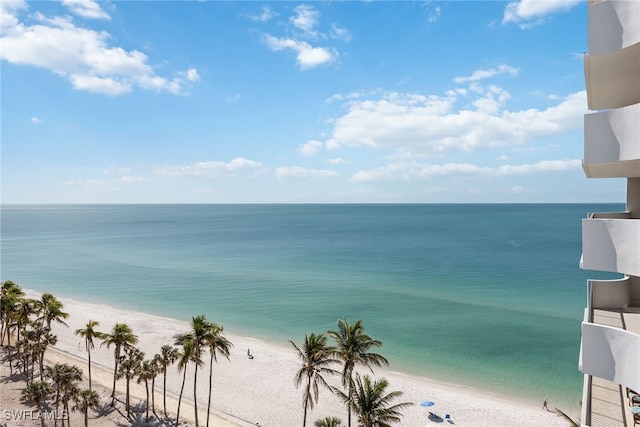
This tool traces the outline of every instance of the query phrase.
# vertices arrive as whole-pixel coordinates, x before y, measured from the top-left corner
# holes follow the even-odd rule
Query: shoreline
[[[254,425],[269,426],[298,425],[302,420],[302,390],[295,387],[293,378],[300,365],[292,346],[264,341],[260,339],[225,333],[226,338],[233,343],[229,361],[220,357],[213,367],[212,412],[232,422],[246,422],[238,425]],[[397,371],[391,368],[375,368],[375,377],[389,380],[389,391],[402,391],[403,395],[394,403],[410,402],[414,405],[404,410],[401,425],[423,426],[432,422],[428,420],[429,410],[442,416],[450,414],[454,424],[473,426],[567,426],[567,422],[553,413],[541,409],[542,402],[537,403],[521,397],[504,395],[467,386],[447,383]],[[116,322],[126,322],[140,338],[138,346],[150,359],[165,344],[173,344],[173,335],[189,330],[188,322],[141,312],[122,309],[103,304],[88,303],[68,298],[59,298],[70,315],[67,321],[69,327],[55,325],[53,332],[58,335],[58,343],[53,347],[63,356],[72,360],[86,371],[86,352],[79,338],[73,334],[74,330],[83,327],[89,319],[99,321],[98,331],[108,332]],[[315,420],[328,416],[346,419],[344,405],[326,390],[321,390],[319,402],[308,414],[307,422],[311,425]],[[113,357],[110,350],[97,344],[91,355],[93,364],[108,372],[113,369]],[[208,357],[204,356],[207,363],[198,373],[198,407],[206,410],[208,387]],[[169,369],[167,389],[178,396],[182,377],[174,366]],[[193,401],[192,367],[189,367],[183,400]],[[26,297],[38,299],[41,292],[25,289]],[[420,407],[420,401],[432,400],[437,404],[430,408]],[[559,408],[575,418],[579,408]],[[162,383],[160,375],[156,383],[156,393],[161,396]],[[181,416],[189,417],[190,409],[182,408]],[[255,359],[247,359],[246,352],[250,348]],[[329,378],[332,385],[339,385],[339,378]],[[117,390],[122,391],[125,383],[118,382]],[[305,331],[293,340],[299,343]],[[168,408],[172,413],[176,408]]]

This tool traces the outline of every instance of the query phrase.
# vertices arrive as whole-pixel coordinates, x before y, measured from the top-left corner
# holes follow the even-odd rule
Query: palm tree
[[[186,379],[187,369],[189,362],[191,361],[192,345],[190,341],[187,341],[182,344],[183,350],[179,357],[177,366],[179,372],[183,370],[183,377],[179,397],[177,409],[176,422],[175,426],[177,427],[179,424],[179,420],[182,396]]]
[[[51,387],[47,382],[43,381],[33,382],[29,384],[22,390],[21,395],[23,399],[34,402],[37,406],[40,413],[41,426],[44,427],[45,418],[42,414],[44,401],[51,395],[52,391]]]
[[[63,305],[56,297],[49,293],[43,293],[39,302],[37,300],[36,306],[40,316],[37,320],[42,320],[45,324],[49,329],[53,320],[66,326],[68,325],[62,320],[68,318],[69,314],[62,311]]]
[[[122,347],[127,348],[138,343],[138,338],[127,324],[123,323],[116,323],[113,328],[112,332],[104,335],[103,341],[102,345],[106,344],[108,349],[112,345],[114,345],[114,355],[115,363],[114,367],[113,386],[111,395],[112,399],[111,405],[113,406],[115,402],[115,396],[116,378],[118,370],[118,366],[121,356]]]
[[[388,382],[384,379],[372,381],[368,374],[363,377],[356,373],[355,381],[350,389],[353,390],[351,395],[347,395],[339,390],[335,390],[339,396],[357,415],[359,427],[390,427],[390,422],[400,422],[402,415],[399,410],[412,405],[412,403],[401,403],[392,405],[391,402],[403,394],[397,391],[386,393]]]
[[[56,412],[59,413],[59,403],[62,402],[63,408],[68,415],[68,404],[70,400],[74,398],[78,391],[78,386],[82,378],[82,371],[75,365],[62,364],[58,363],[53,366],[47,366],[45,369],[45,376],[52,381],[52,389],[55,393],[55,402]],[[57,418],[56,416],[55,424],[57,425]]]
[[[209,427],[210,412],[212,388],[212,368],[214,359],[217,363],[217,353],[229,359],[230,349],[233,345],[222,335],[223,331],[223,327],[213,323],[209,323],[209,330],[206,338],[205,343],[208,348],[210,356],[209,371],[210,371],[209,380],[209,388],[207,412],[207,417],[206,426]]]
[[[59,408],[60,396],[62,388],[60,385],[62,382],[61,377],[63,376],[62,369],[63,364],[58,363],[53,366],[47,366],[45,369],[45,376],[52,380],[53,385],[52,389],[55,395],[54,400],[55,405],[56,413],[59,413]],[[57,416],[54,422],[57,426]]]
[[[94,349],[94,345],[93,338],[101,339],[105,339],[105,334],[94,329],[99,325],[99,322],[91,320],[89,320],[85,328],[80,328],[75,331],[75,335],[77,335],[84,338],[85,342],[85,347],[87,351],[88,355],[88,368],[89,390],[92,391],[91,359],[91,350]]]
[[[40,381],[43,381],[44,365],[44,353],[49,345],[56,345],[58,336],[51,334],[50,329],[43,325],[42,321],[37,320],[32,322],[30,321],[26,324],[22,332],[22,336],[20,340],[15,343],[21,353],[21,358],[23,361],[23,371],[27,377],[27,381],[32,381],[35,374],[35,366],[37,361],[39,368]],[[29,374],[29,365],[31,365],[31,371]]]
[[[194,363],[194,381],[193,396],[194,404],[195,426],[199,427],[198,419],[197,398],[196,394],[197,386],[197,376],[198,368],[204,365],[202,358],[202,354],[210,334],[210,330],[209,323],[204,315],[200,315],[192,318],[191,327],[192,328],[188,333],[177,336],[177,343],[183,345],[189,343],[190,347],[190,356],[189,360]]]
[[[341,427],[342,423],[340,419],[336,417],[326,417],[322,419],[320,419],[315,421],[314,426],[317,427]]]
[[[90,390],[85,389],[79,392],[74,398],[75,406],[71,409],[81,411],[84,416],[84,423],[85,427],[88,427],[88,413],[89,409],[98,406],[99,402],[99,397],[98,393]]]
[[[4,341],[5,333],[7,336],[8,344],[10,347],[10,333],[9,333],[11,325],[15,317],[16,308],[20,299],[24,296],[24,291],[12,281],[4,281],[0,290],[0,317],[1,321],[0,332],[0,345],[4,346]]]
[[[328,331],[328,335],[333,338],[336,344],[335,356],[342,360],[344,364],[342,374],[342,383],[348,390],[348,395],[351,396],[353,383],[352,378],[354,369],[357,364],[361,364],[371,369],[372,365],[379,366],[388,365],[388,360],[381,355],[369,351],[373,347],[382,347],[382,342],[371,338],[364,330],[361,319],[354,324],[350,324],[344,319],[338,319],[338,331]],[[348,419],[347,426],[351,427],[351,408],[349,405],[348,410]]]
[[[178,360],[180,353],[178,349],[168,344],[161,347],[161,351],[160,358],[161,367],[159,371],[163,373],[163,401],[164,413],[167,417],[166,400],[166,386],[167,368]]]
[[[311,333],[309,335],[305,334],[304,344],[300,349],[293,341],[289,341],[296,350],[302,363],[301,367],[297,372],[295,378],[296,388],[305,381],[305,388],[303,396],[303,406],[304,410],[303,423],[303,427],[306,426],[307,413],[308,409],[312,409],[319,396],[319,385],[330,388],[323,376],[325,374],[334,374],[339,373],[328,366],[339,361],[333,357],[335,349],[327,345],[327,335]]]
[[[46,350],[48,346],[53,346],[56,344],[58,339],[56,335],[50,333],[50,327],[45,327],[44,331],[40,338],[38,347],[39,351],[39,362],[40,376],[41,380],[43,379],[44,367],[44,355]]]
[[[125,355],[120,357],[120,364],[117,373],[117,378],[126,378],[126,393],[125,406],[128,417],[130,414],[130,380],[139,374],[142,361],[144,358],[144,353],[136,348],[129,345],[125,350]]]
[[[145,385],[146,393],[146,417],[145,422],[148,423],[149,421],[149,386],[148,381],[153,378],[157,375],[157,371],[155,365],[154,359],[149,360],[145,360],[139,365],[138,374],[138,378],[137,383],[144,381]]]
[[[16,307],[13,326],[15,326],[17,335],[16,338],[19,342],[21,338],[21,333],[23,334],[26,329],[27,325],[31,322],[30,316],[35,313],[35,309],[37,301],[31,299],[25,298],[20,298]]]
[[[26,326],[22,334],[22,338],[15,343],[21,354],[23,369],[27,382],[32,382],[35,372],[35,362],[39,360],[39,356],[42,350],[41,337],[44,333],[44,327],[41,322],[34,322],[29,329]],[[31,370],[29,373],[29,366],[31,366]],[[42,375],[40,380],[43,380]]]
[[[13,374],[13,350],[11,344],[11,330],[15,323],[18,313],[18,308],[20,300],[23,298],[24,294],[23,290],[17,285],[10,281],[4,281],[0,293],[0,314],[1,318],[0,339],[0,345],[4,346],[5,334],[7,339],[9,365],[10,367],[10,374]]]
[[[153,358],[150,361],[152,366],[153,374],[151,378],[151,407],[153,414],[157,416],[155,408],[155,380],[157,376],[161,373],[162,365],[161,355],[155,354]]]

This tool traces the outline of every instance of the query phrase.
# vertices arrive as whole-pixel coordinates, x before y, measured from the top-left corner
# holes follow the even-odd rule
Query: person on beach
[[[543,403],[542,409],[549,411],[548,410],[548,400],[546,397]]]

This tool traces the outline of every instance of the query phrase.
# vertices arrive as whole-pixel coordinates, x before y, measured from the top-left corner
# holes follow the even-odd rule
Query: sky
[[[587,2],[574,0],[464,1],[233,1],[116,1],[70,0],[32,2],[0,1],[1,131],[1,203],[490,203],[625,202],[625,182],[621,179],[587,179],[580,165],[583,157],[583,118],[587,108],[582,55],[587,49]]]

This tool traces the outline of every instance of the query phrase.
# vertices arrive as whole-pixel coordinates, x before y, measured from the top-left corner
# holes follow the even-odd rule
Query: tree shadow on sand
[[[150,413],[148,422],[146,419],[146,407],[144,401],[131,406],[130,414],[128,417],[118,409],[118,411],[122,417],[122,421],[117,422],[115,426],[124,427],[167,427],[175,425],[175,419],[168,417],[160,418],[151,412]]]
[[[94,412],[100,417],[105,417],[116,411],[116,408],[109,403],[110,402],[106,402],[94,408]]]

